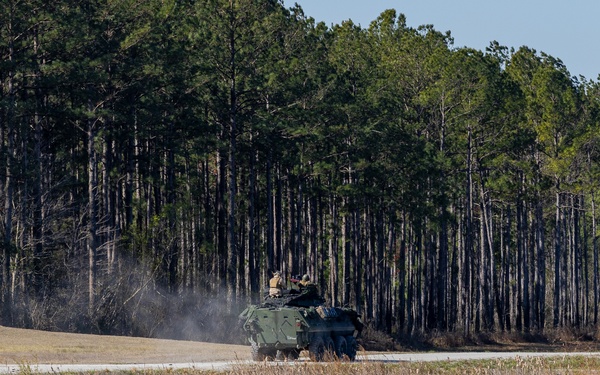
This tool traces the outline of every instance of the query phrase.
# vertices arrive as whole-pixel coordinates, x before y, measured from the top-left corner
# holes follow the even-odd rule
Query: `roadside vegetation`
[[[600,358],[580,356],[570,357],[534,358],[518,357],[511,359],[456,361],[445,361],[395,364],[362,362],[350,363],[345,362],[319,363],[304,362],[300,363],[264,363],[249,365],[244,364],[236,365],[230,370],[217,371],[213,370],[186,370],[168,371],[169,374],[190,375],[340,375],[419,375],[427,374],[460,375],[526,375],[569,374],[593,374],[600,373]],[[166,372],[158,371],[120,372],[124,374],[137,374],[158,375]],[[28,368],[24,367],[26,373]]]
[[[481,333],[465,335],[460,332],[434,332],[427,334],[417,334],[410,336],[391,336],[367,326],[363,331],[358,341],[361,348],[368,351],[401,351],[406,352],[417,351],[495,351],[504,352],[508,351],[529,352],[600,352],[600,341],[595,331],[591,329],[548,329],[543,332],[507,332]]]
[[[600,372],[600,358],[576,357],[536,358],[525,358],[518,357],[514,359],[500,360],[429,362],[413,363],[390,364],[382,363],[355,363],[351,364],[340,362],[325,364],[318,364],[306,363],[291,366],[279,365],[274,366],[261,364],[250,366],[237,366],[225,374],[252,375],[260,374],[269,375],[284,374],[291,375],[376,375],[441,374],[460,375],[467,374],[480,375],[513,374],[543,375],[548,374],[590,374]]]

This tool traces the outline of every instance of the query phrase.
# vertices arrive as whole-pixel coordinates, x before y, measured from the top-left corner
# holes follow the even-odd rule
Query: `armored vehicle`
[[[266,296],[261,304],[248,306],[239,316],[242,327],[251,346],[252,359],[256,361],[279,359],[296,360],[302,350],[307,350],[310,357],[313,361],[320,361],[332,359],[349,360],[354,360],[357,352],[357,344],[356,339],[362,330],[363,326],[360,316],[356,311],[347,308],[325,307],[325,301],[317,292],[315,286],[311,285],[301,289],[284,290],[282,297],[272,297]]]

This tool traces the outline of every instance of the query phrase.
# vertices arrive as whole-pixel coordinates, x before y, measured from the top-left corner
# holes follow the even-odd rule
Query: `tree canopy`
[[[0,4],[0,175],[1,221],[0,322],[5,325],[57,330],[232,341],[237,337],[226,328],[246,304],[260,300],[271,273],[277,270],[287,276],[308,273],[332,306],[354,306],[371,327],[396,335],[437,332],[543,331],[547,328],[596,326],[600,291],[596,215],[599,162],[600,89],[597,81],[573,77],[560,59],[524,46],[515,50],[492,41],[486,51],[454,47],[451,34],[437,31],[432,25],[410,28],[404,15],[387,9],[365,29],[349,21],[330,27],[316,22],[297,5],[287,8],[277,0],[137,1],[3,0]]]

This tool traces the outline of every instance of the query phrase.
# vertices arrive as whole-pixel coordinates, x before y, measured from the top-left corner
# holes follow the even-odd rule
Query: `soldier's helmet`
[[[273,275],[276,276],[280,276],[281,275],[279,271],[275,271]]]
[[[302,281],[306,282],[310,280],[309,276],[307,274],[303,275],[302,280]]]

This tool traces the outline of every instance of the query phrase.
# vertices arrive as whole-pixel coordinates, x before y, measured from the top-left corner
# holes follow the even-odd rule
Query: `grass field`
[[[219,361],[238,359],[243,360],[250,359],[250,353],[247,346],[206,343],[187,341],[151,339],[144,338],[90,335],[19,329],[0,326],[0,364],[45,363],[63,364],[80,363],[92,364],[101,363],[169,363]]]
[[[600,356],[574,356],[543,358],[515,357],[511,359],[425,362],[420,363],[412,362],[389,363],[385,362],[339,362],[317,363],[301,361],[292,364],[284,362],[249,363],[250,351],[248,346],[170,340],[61,333],[0,327],[0,364],[19,364],[22,373],[31,373],[31,365],[40,363],[69,364],[186,363],[229,361],[234,363],[230,369],[222,371],[180,370],[169,370],[168,373],[185,374],[200,374],[279,375],[283,374],[300,375],[332,375],[425,374],[600,374]],[[467,346],[453,350],[526,351],[600,351],[597,342],[558,340],[549,344],[514,342],[497,343],[487,346]],[[146,374],[158,375],[159,371],[142,371]]]
[[[272,366],[263,364],[248,366],[237,366],[225,374],[252,375],[262,374],[267,375],[372,375],[444,374],[453,375],[471,374],[475,375],[518,374],[536,375],[555,374],[600,374],[600,357],[576,357],[540,358],[519,358],[508,360],[464,361],[453,361],[393,364],[385,363],[355,363],[351,364],[339,363],[320,364],[304,363],[298,366]]]

